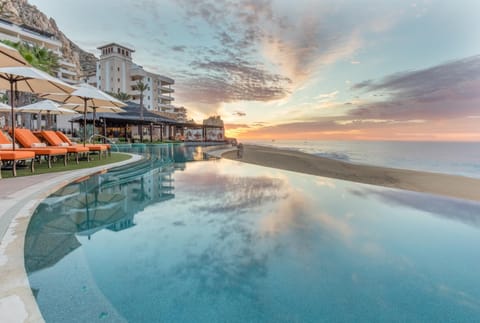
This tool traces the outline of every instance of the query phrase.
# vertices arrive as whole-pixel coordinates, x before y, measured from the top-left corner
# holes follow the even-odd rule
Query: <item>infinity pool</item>
[[[37,209],[30,223],[26,237],[25,260],[31,286],[46,322],[380,322],[479,322],[480,315],[480,203],[475,203],[312,176],[224,160],[204,160],[201,151],[177,146],[152,146],[143,151],[147,160],[73,183],[47,198]]]

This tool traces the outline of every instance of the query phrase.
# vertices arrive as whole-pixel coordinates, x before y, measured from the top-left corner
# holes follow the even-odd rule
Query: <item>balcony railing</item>
[[[160,87],[161,94],[162,93],[174,93],[174,89],[162,86],[163,87]]]
[[[174,101],[174,98],[170,96],[161,95],[157,96],[163,101]]]

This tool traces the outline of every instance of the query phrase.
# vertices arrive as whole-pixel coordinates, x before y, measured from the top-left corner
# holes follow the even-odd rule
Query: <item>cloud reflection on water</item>
[[[480,228],[480,203],[471,201],[451,198],[422,193],[398,190],[393,190],[363,189],[357,188],[350,191],[352,194],[363,197],[374,196],[389,204],[394,205],[412,208],[421,211],[426,212],[437,217],[443,218],[460,222],[476,228]]]

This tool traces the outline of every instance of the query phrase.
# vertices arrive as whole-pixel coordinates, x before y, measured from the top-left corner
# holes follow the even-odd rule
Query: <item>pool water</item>
[[[200,150],[176,146],[151,146],[139,152],[146,154],[147,160],[73,183],[47,198],[37,209],[30,223],[26,237],[25,260],[31,286],[46,322],[373,322],[480,321],[480,204],[471,202],[359,184],[222,160],[204,160]]]

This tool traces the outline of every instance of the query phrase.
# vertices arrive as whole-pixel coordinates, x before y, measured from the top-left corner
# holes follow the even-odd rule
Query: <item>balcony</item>
[[[171,111],[173,112],[175,108],[176,107],[170,104],[164,104],[160,103],[162,104],[157,104],[157,105],[161,111],[169,112]]]
[[[58,61],[60,66],[69,67],[76,68],[76,65],[68,61],[61,59]]]
[[[163,101],[174,101],[174,98],[170,96],[160,95],[157,97]]]
[[[73,71],[62,68],[59,68],[58,70],[60,73],[76,77],[77,75],[77,73],[73,72]]]
[[[63,47],[60,41],[53,37],[53,35],[42,34],[41,31],[36,31],[26,26],[22,27],[7,21],[1,19],[0,24],[0,33],[9,35],[4,38],[14,41],[18,41],[20,40],[30,42],[53,49]]]
[[[166,77],[167,76],[158,75],[159,81],[160,79],[160,84],[162,87],[165,86],[173,85],[175,83],[173,79]]]
[[[160,89],[161,93],[174,93],[174,89],[162,86],[158,89]]]
[[[61,75],[57,77],[59,79],[64,82],[69,84],[73,84],[77,83],[77,82],[76,78],[73,78],[65,77]]]

